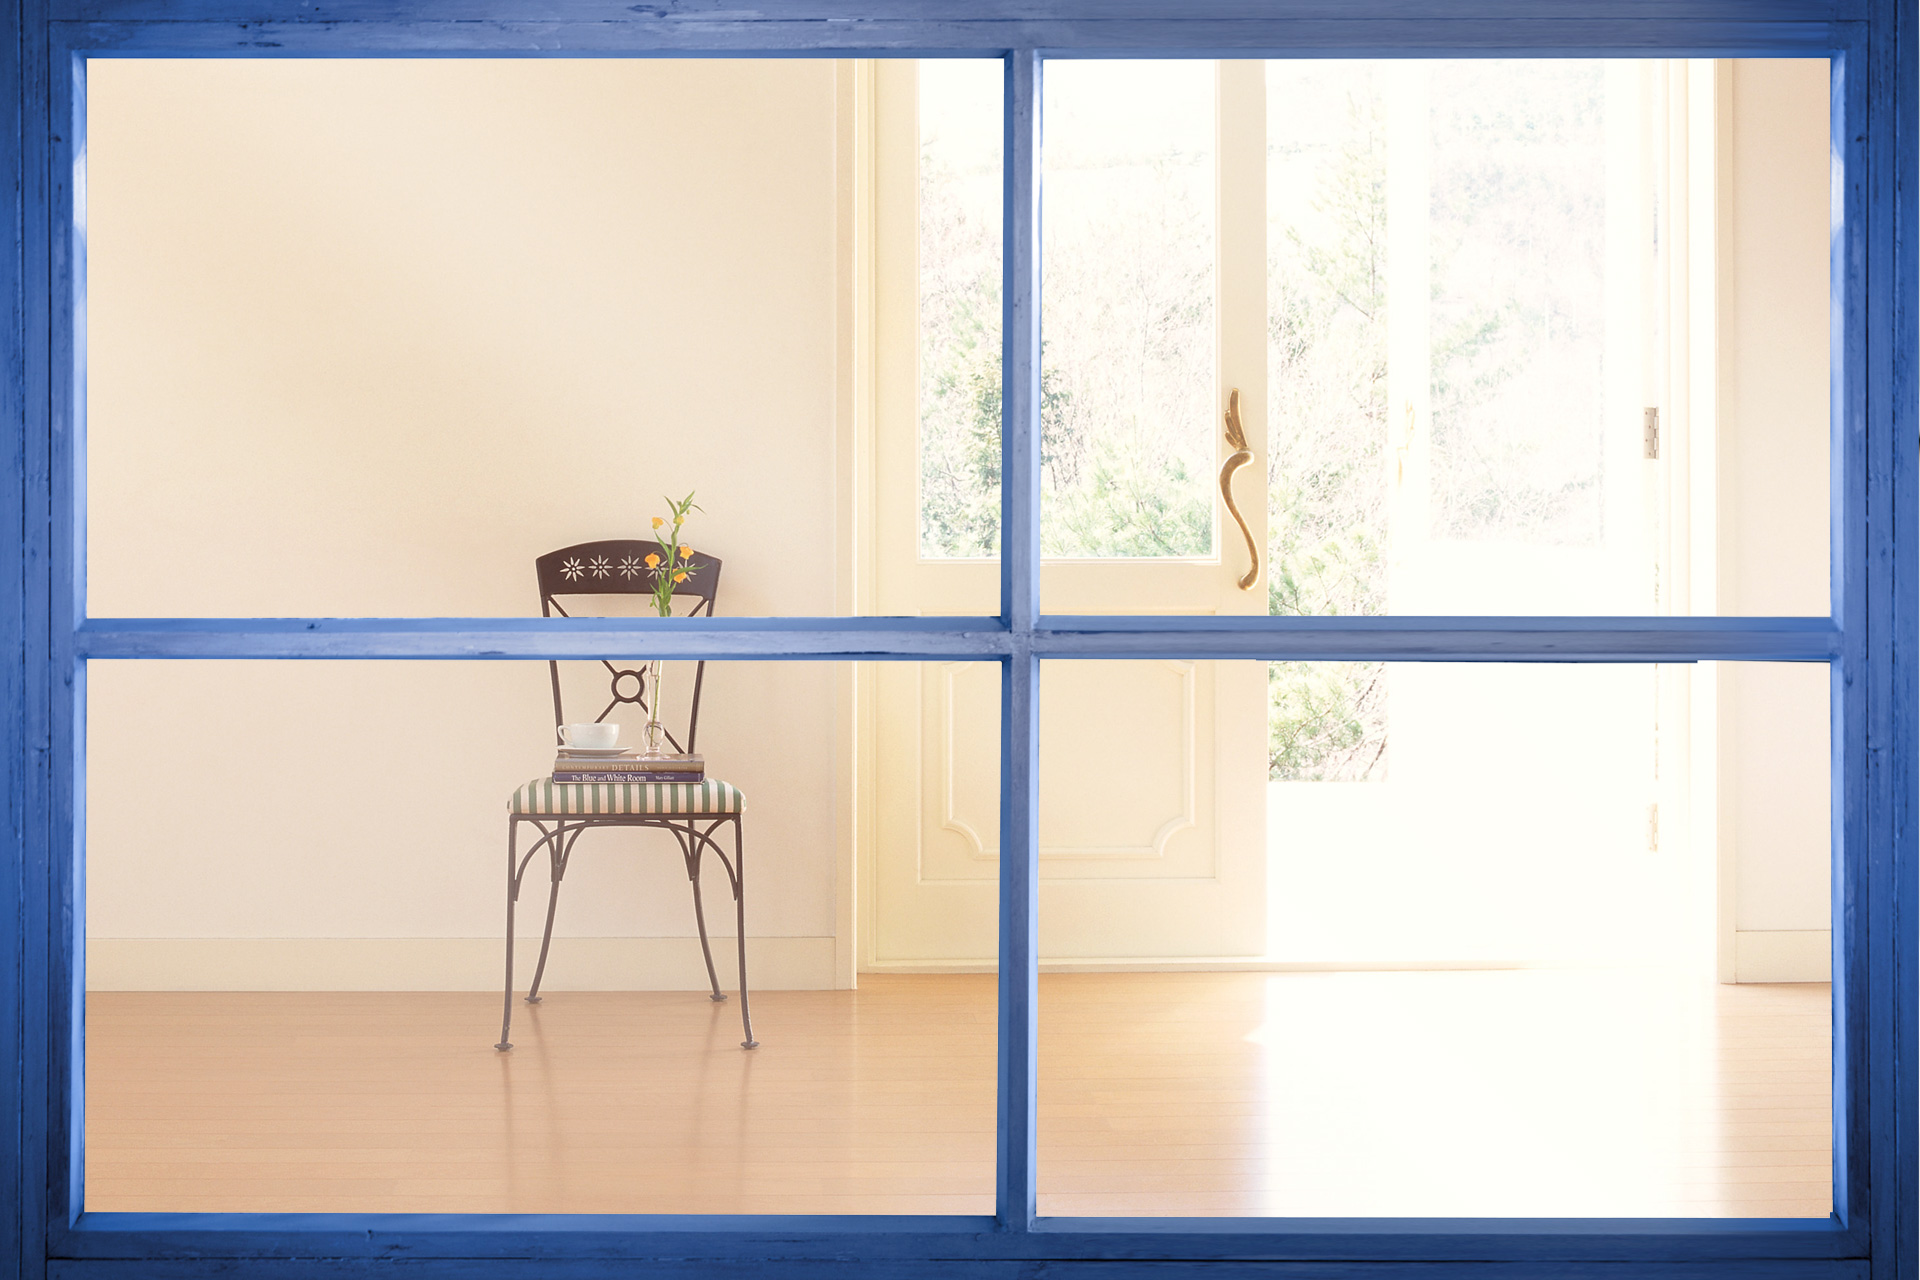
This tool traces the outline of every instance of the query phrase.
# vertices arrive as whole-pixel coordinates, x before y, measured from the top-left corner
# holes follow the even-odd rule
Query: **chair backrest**
[[[579,544],[554,551],[535,559],[543,616],[587,616],[568,612],[558,600],[559,596],[616,595],[634,598],[651,596],[655,577],[646,566],[647,556],[665,554],[661,544],[653,541],[617,539]],[[610,678],[610,701],[593,719],[601,722],[624,704],[650,711],[653,692],[647,688],[646,659],[634,659],[629,667],[601,660]],[[692,602],[685,616],[713,616],[722,561],[696,551],[689,559],[693,570],[686,582],[675,585],[674,600]],[[695,752],[705,661],[697,663],[688,717],[682,735],[663,720],[668,740],[677,751]],[[563,707],[559,662],[549,661],[557,744],[560,726],[569,722]]]

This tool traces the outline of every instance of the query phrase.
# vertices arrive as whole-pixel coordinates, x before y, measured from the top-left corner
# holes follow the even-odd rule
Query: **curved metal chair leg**
[[[720,973],[714,970],[714,948],[707,943],[707,908],[701,907],[701,874],[695,863],[695,870],[689,879],[693,882],[693,922],[701,928],[701,958],[707,961],[707,982],[712,988],[712,994],[706,998],[715,1002],[726,999],[726,992],[720,991]],[[695,858],[699,858],[699,852],[694,853]]]
[[[744,859],[740,818],[736,816],[733,823],[734,827],[735,859],[733,886],[736,908],[736,927],[738,950],[738,973],[741,1010],[745,1038],[741,1044],[744,1049],[754,1049],[759,1046],[752,1033],[749,1008],[746,951],[746,934],[744,918]]]
[[[701,928],[701,958],[707,962],[707,984],[713,989],[708,999],[717,1003],[727,998],[720,991],[720,975],[714,972],[714,948],[707,943],[707,908],[701,904],[701,837],[681,838],[680,848],[687,859],[687,881],[693,885],[693,922]],[[687,835],[693,834],[693,823],[687,823]],[[680,838],[680,830],[677,826],[673,834]]]
[[[550,878],[550,892],[542,941],[535,973],[528,995],[524,999],[528,1004],[538,1003],[542,1000],[538,993],[548,956],[560,885],[560,878]]]
[[[518,826],[510,817],[506,870],[506,914],[505,967],[503,1023],[500,1040],[495,1046],[496,1050],[504,1052],[513,1049],[509,1037],[512,1012],[513,973],[515,925],[515,904],[517,897],[517,886],[515,872],[515,842]]]
[[[550,892],[541,947],[534,977],[526,1001],[530,1003],[540,1003],[539,991],[548,957],[556,911],[558,894],[570,856],[572,847],[587,827],[584,823],[570,830],[563,824],[558,824],[548,845],[550,873]]]

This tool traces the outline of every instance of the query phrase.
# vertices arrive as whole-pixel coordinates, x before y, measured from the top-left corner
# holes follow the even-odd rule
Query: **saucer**
[[[559,749],[560,754],[585,758],[614,758],[628,753],[630,748],[618,746],[608,747],[582,747],[563,745]]]

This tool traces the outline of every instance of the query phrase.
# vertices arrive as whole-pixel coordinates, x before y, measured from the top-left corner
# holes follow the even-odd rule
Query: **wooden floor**
[[[696,993],[557,993],[516,1015],[514,1052],[496,1054],[498,998],[471,994],[94,993],[88,1004],[86,1203],[88,1209],[197,1211],[991,1213],[993,1176],[995,986],[986,976],[864,977],[859,992],[769,992],[753,998],[759,1050],[741,1051],[736,1009]],[[1829,1028],[1826,986],[1726,987],[1659,974],[1485,973],[1063,975],[1042,977],[1040,1207],[1043,1214],[1530,1215],[1825,1216],[1829,1202]]]

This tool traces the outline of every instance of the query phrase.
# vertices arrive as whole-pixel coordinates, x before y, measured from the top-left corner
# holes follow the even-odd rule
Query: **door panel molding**
[[[1041,844],[1039,853],[1043,862],[1050,859],[1164,859],[1169,841],[1179,832],[1198,826],[1197,780],[1199,748],[1197,723],[1198,665],[1192,661],[1162,660],[1153,664],[1178,674],[1181,700],[1178,733],[1181,750],[1177,811],[1166,817],[1143,844]],[[935,769],[940,782],[941,803],[939,826],[962,837],[975,860],[998,863],[998,840],[989,848],[978,833],[981,828],[997,832],[997,813],[971,823],[957,812],[955,774],[962,757],[955,744],[955,683],[960,673],[978,664],[942,663],[939,679],[940,696],[934,738],[937,744]],[[1046,734],[1046,694],[1043,668],[1042,702],[1043,750]]]

